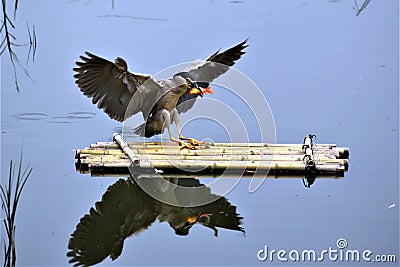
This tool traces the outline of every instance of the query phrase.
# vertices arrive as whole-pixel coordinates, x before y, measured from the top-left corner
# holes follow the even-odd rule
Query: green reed
[[[3,266],[16,266],[16,260],[15,238],[16,228],[15,221],[18,204],[20,199],[22,191],[32,171],[28,164],[27,168],[23,168],[22,163],[22,150],[21,152],[19,162],[19,164],[16,171],[15,165],[12,160],[10,161],[9,172],[8,180],[5,185],[0,184],[0,188],[1,190],[0,194],[2,205],[2,210],[5,216],[2,220],[6,231],[6,237],[2,240],[4,251],[4,262]]]

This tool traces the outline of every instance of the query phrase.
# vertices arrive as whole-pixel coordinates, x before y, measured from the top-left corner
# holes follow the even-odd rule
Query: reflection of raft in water
[[[348,168],[348,162],[349,152],[348,148],[338,147],[334,144],[313,144],[311,135],[306,137],[303,144],[277,144],[255,143],[218,143],[198,146],[196,150],[180,149],[177,144],[169,142],[143,142],[125,143],[117,133],[113,142],[98,142],[85,149],[76,150],[76,163],[77,171],[84,173],[90,172],[94,176],[100,175],[105,176],[119,174],[129,174],[129,167],[134,161],[139,169],[150,169],[155,168],[165,174],[184,175],[191,174],[196,176],[203,175],[218,175],[225,172],[237,174],[244,174],[244,176],[263,175],[267,173],[269,177],[284,176],[298,176],[302,177],[308,176],[343,177]]]

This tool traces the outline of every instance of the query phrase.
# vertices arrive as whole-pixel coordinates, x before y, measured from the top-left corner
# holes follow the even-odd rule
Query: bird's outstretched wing
[[[242,42],[231,48],[223,52],[217,51],[205,60],[196,62],[186,71],[194,77],[196,82],[202,87],[204,88],[208,86],[208,84],[229,70],[229,67],[233,66],[238,59],[246,52],[242,51],[247,47],[247,39]],[[177,105],[177,110],[181,113],[185,112],[192,108],[196,99],[197,95],[186,93],[179,98]]]
[[[129,180],[121,179],[108,188],[101,201],[95,203],[95,207],[90,209],[90,212],[82,217],[71,237],[69,241],[67,256],[71,258],[69,262],[74,264],[74,266],[88,266],[96,264],[102,261],[108,256],[114,260],[121,254],[123,248],[124,240],[131,235],[136,234],[146,229],[155,221],[157,216],[153,199],[136,184]]]
[[[111,118],[119,121],[123,121],[129,117],[139,112],[143,112],[144,118],[147,118],[149,113],[155,102],[156,96],[160,85],[152,79],[150,75],[135,74],[128,71],[128,67],[126,61],[118,56],[114,63],[93,54],[86,52],[86,56],[80,56],[82,62],[76,62],[77,67],[73,69],[77,73],[74,75],[76,83],[84,95],[92,99],[93,104],[97,104],[98,108],[103,109]]]
[[[195,79],[198,82],[208,83],[211,82],[218,77],[228,71],[229,67],[233,66],[235,63],[245,53],[243,50],[249,45],[246,45],[247,39],[242,42],[231,48],[223,52],[217,51],[209,57],[203,62],[196,66],[191,70],[189,72]]]

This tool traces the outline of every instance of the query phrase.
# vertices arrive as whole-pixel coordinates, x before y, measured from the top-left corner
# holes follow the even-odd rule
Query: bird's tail
[[[134,129],[134,133],[140,136],[148,138],[162,133],[163,131],[163,130],[158,122],[159,121],[149,119],[148,121],[140,125]]]
[[[134,129],[134,133],[140,136],[145,137],[145,134],[146,122],[145,122]]]

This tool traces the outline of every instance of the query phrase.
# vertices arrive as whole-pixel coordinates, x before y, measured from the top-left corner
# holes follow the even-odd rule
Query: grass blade
[[[16,173],[16,167],[11,159],[10,164],[9,175],[5,185],[0,184],[0,197],[2,204],[2,209],[4,213],[5,217],[3,220],[3,224],[6,232],[6,236],[3,240],[4,261],[3,266],[16,266],[16,253],[15,238],[16,228],[15,219],[19,201],[23,190],[29,177],[31,176],[32,168],[28,165],[25,169],[22,164],[23,158],[23,153],[21,148],[21,152],[19,162]]]

